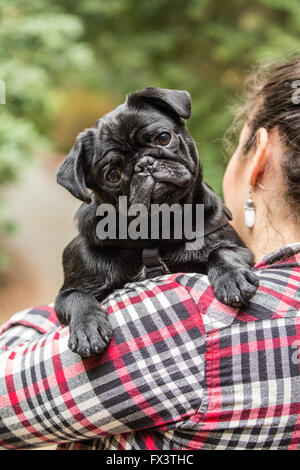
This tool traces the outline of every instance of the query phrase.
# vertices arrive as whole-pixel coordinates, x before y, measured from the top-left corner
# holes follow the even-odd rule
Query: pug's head
[[[89,189],[93,192],[97,201],[117,205],[120,196],[127,196],[129,204],[143,203],[147,208],[152,204],[191,202],[191,195],[200,170],[197,151],[194,143],[186,129],[185,120],[191,116],[191,102],[189,92],[180,90],[172,90],[150,87],[127,95],[125,103],[103,117],[92,127],[79,134],[72,149],[58,170],[57,181],[79,199],[88,204],[92,201]]]

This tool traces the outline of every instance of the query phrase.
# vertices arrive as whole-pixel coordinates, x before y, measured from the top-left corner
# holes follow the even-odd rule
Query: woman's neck
[[[273,251],[294,243],[300,242],[300,231],[298,227],[290,221],[284,220],[279,224],[260,226],[257,223],[249,233],[248,240],[244,240],[247,246],[254,254],[255,258],[255,262],[257,262]]]

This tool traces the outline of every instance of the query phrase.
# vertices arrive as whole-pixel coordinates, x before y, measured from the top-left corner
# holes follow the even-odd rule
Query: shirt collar
[[[300,265],[300,242],[295,243],[276,250],[272,252],[266,256],[259,262],[255,266],[255,268],[260,268],[272,265],[280,264],[285,263],[291,263]]]

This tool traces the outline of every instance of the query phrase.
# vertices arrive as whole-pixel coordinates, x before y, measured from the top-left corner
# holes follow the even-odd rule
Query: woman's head
[[[262,67],[255,75],[251,77],[250,88],[245,104],[238,114],[238,120],[243,119],[244,123],[237,148],[228,165],[224,178],[223,186],[225,201],[233,213],[233,224],[247,244],[251,246],[259,234],[266,237],[271,245],[276,233],[282,234],[281,244],[295,238],[295,234],[287,236],[283,231],[282,222],[290,232],[297,232],[297,226],[300,214],[300,56],[284,64]],[[249,196],[250,188],[255,206],[256,216],[256,221],[253,229],[247,228],[244,222],[244,205]],[[271,251],[274,247],[266,247],[264,251]],[[272,233],[271,239],[266,233]]]

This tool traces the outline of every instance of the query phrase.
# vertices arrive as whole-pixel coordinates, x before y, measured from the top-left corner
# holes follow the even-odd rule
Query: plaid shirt
[[[230,308],[217,301],[206,276],[195,274],[174,274],[128,285],[109,296],[103,303],[114,329],[114,336],[108,348],[100,355],[83,360],[67,348],[69,329],[59,325],[52,305],[26,310],[15,315],[3,326],[0,338],[0,442],[4,448],[28,448],[57,443],[60,449],[169,449],[300,449],[300,367],[299,363],[300,335],[300,243],[274,252],[254,267],[260,276],[260,288],[246,309]]]

